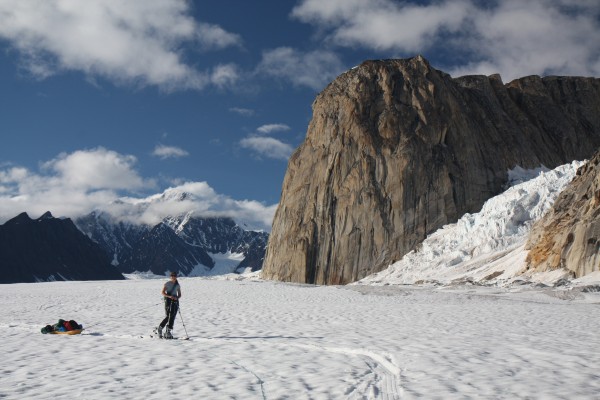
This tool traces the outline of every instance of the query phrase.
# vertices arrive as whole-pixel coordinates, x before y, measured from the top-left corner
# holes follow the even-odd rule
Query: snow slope
[[[175,335],[184,336],[188,333],[191,340],[161,340],[145,337],[163,317],[159,292],[165,279],[92,282],[59,282],[0,285],[3,362],[0,366],[0,398],[15,399],[119,398],[134,399],[419,399],[594,399],[600,392],[600,351],[600,294],[573,289],[462,287],[452,288],[373,286],[320,287],[245,280],[238,276],[230,279],[182,278],[181,317],[176,318]],[[75,319],[87,328],[80,336],[41,335],[40,328],[60,319]]]
[[[503,193],[487,201],[479,213],[464,215],[457,223],[446,226],[427,237],[417,250],[411,252],[382,272],[370,276],[362,280],[359,284],[381,285],[398,284],[431,283],[447,284],[458,281],[484,282],[490,284],[512,284],[516,279],[550,284],[566,276],[566,271],[558,271],[530,276],[518,276],[525,265],[525,259],[527,252],[524,247],[532,224],[548,211],[560,193],[574,177],[577,170],[584,162],[576,161],[550,171],[541,169],[528,171],[519,168],[508,173],[513,186]]]

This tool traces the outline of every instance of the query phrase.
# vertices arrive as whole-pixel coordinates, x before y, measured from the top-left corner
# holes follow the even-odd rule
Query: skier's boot
[[[159,326],[155,328],[154,333],[158,335],[159,338],[163,338],[163,336],[162,331],[163,327]]]
[[[173,339],[172,333],[170,328],[167,327],[166,330],[164,337],[166,339]]]

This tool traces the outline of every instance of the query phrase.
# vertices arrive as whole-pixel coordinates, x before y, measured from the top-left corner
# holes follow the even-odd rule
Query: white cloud
[[[235,113],[236,113],[240,115],[250,117],[248,116],[253,116],[255,113],[255,111],[251,109],[235,107],[233,107],[228,110]]]
[[[490,74],[500,72],[506,81],[530,74],[545,75],[573,75],[600,76],[600,3],[586,5],[583,1],[578,6],[576,2],[542,0],[527,2],[506,0],[499,3],[497,7],[490,10],[481,9],[472,15],[472,25],[477,33],[477,37],[468,37],[458,42],[470,49],[476,56],[476,60],[464,66],[460,66],[451,71],[455,76],[470,73]]]
[[[453,68],[453,75],[471,73],[501,73],[505,80],[531,74],[600,75],[600,2],[589,0],[499,0],[495,2],[484,2],[472,0],[417,2],[400,2],[389,0],[303,0],[292,10],[292,16],[304,22],[315,25],[330,43],[341,46],[354,47],[358,46],[380,51],[424,54],[442,48],[471,61]]]
[[[426,5],[394,2],[390,0],[337,0],[324,2],[319,0],[305,0],[292,10],[292,15],[302,21],[326,26],[330,31],[328,39],[339,45],[350,46],[358,45],[381,50],[394,50],[417,51],[430,44],[433,38],[441,31],[457,31],[469,12],[471,5],[468,1],[452,1],[448,0]]]
[[[199,23],[197,29],[198,40],[203,48],[210,49],[221,49],[232,46],[242,46],[242,39],[239,35],[228,32],[219,26],[217,25],[205,23]]]
[[[298,50],[287,47],[281,47],[263,53],[261,62],[257,68],[258,73],[275,77],[286,80],[297,86],[305,86],[316,90],[320,90],[335,77],[345,69],[340,59],[334,52],[318,50],[307,52],[302,52]]]
[[[238,81],[240,77],[237,66],[234,64],[225,64],[223,65],[219,65],[214,68],[211,77],[211,82],[215,85],[221,88],[230,86],[234,84]]]
[[[18,167],[11,167],[4,170],[5,171],[0,170],[0,183],[12,183],[20,181],[28,177],[28,171],[26,168]]]
[[[59,179],[64,187],[88,189],[92,188],[105,189],[139,189],[148,185],[133,168],[137,160],[134,156],[121,154],[102,148],[76,151],[70,154],[62,153],[55,159],[43,164],[42,168],[54,172],[55,179]]]
[[[161,144],[156,146],[152,154],[152,155],[162,158],[160,159],[174,158],[178,158],[188,156],[189,154],[188,152],[180,148],[172,146],[166,146]]]
[[[0,183],[5,188],[0,195],[0,219],[5,220],[25,211],[38,216],[49,210],[57,216],[77,216],[116,199],[118,191],[151,188],[154,184],[153,180],[144,179],[135,171],[136,157],[124,155],[102,148],[97,149],[77,151],[69,154],[61,154],[56,158],[42,164],[40,172],[34,172],[22,167],[8,167],[0,170]]]
[[[122,198],[120,202],[104,209],[117,218],[153,225],[160,222],[164,217],[184,214],[192,211],[194,216],[213,217],[230,217],[240,224],[245,223],[252,229],[270,230],[277,204],[271,205],[265,205],[257,201],[247,200],[236,200],[224,195],[216,193],[206,182],[186,182],[178,186],[169,188],[162,193],[143,198]],[[186,194],[185,198],[181,197],[182,192]]]
[[[33,1],[5,0],[0,3],[0,37],[8,41],[21,55],[22,67],[40,79],[65,71],[80,71],[89,76],[97,76],[119,83],[133,83],[137,85],[156,85],[166,90],[181,89],[200,89],[211,83],[211,74],[189,67],[182,59],[181,48],[186,43],[200,43],[203,47],[221,48],[239,43],[239,37],[213,25],[198,23],[191,17],[189,2],[182,0],[109,1],[99,0],[55,0]]]
[[[258,130],[257,131],[264,134],[269,134],[273,132],[287,131],[291,129],[288,125],[284,124],[265,124],[256,129]]]
[[[242,139],[240,142],[241,147],[250,149],[262,156],[275,159],[287,160],[294,150],[292,146],[279,140],[269,137],[259,137],[252,136]]]
[[[249,149],[257,155],[269,158],[283,160],[287,160],[295,149],[289,144],[275,138],[262,136],[267,135],[277,132],[288,131],[292,128],[285,124],[278,123],[276,124],[266,124],[257,128],[257,133],[246,137],[239,142],[239,145],[243,148]]]
[[[41,165],[40,171],[32,171],[25,168],[6,164],[0,166],[0,224],[22,212],[28,212],[32,218],[37,218],[47,211],[51,211],[53,215],[75,218],[95,210],[104,210],[118,219],[139,223],[157,223],[164,217],[193,211],[197,216],[230,216],[239,223],[244,222],[256,229],[270,230],[270,228],[276,205],[265,205],[259,202],[250,200],[236,200],[224,195],[216,193],[206,182],[188,182],[149,197],[131,197],[132,191],[153,189],[157,186],[154,180],[141,177],[135,169],[137,159],[130,155],[124,155],[102,148],[76,151],[69,154],[63,154]],[[192,195],[181,199],[181,192],[186,192]]]

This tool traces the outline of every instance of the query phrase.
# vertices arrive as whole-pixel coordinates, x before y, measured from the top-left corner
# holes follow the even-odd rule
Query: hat
[[[172,272],[171,271],[170,276],[175,276],[176,277],[177,276],[177,272]]]

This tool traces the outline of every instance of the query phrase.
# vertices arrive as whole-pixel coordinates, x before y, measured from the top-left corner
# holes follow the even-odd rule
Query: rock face
[[[70,219],[61,219],[55,218],[48,212],[38,219],[32,220],[25,212],[8,221],[4,225],[0,225],[0,283],[9,283],[66,280],[121,280],[125,278],[110,263],[108,258],[99,246],[81,233]]]
[[[532,228],[526,248],[530,250],[526,261],[528,272],[542,272],[554,270],[561,268],[566,269],[574,277],[578,278],[591,272],[600,270],[600,151],[591,160],[577,171],[577,176],[561,194],[554,204],[552,209],[541,219]]]
[[[290,159],[263,266],[263,278],[319,284],[343,284],[357,280],[385,268],[413,249],[430,233],[468,212],[477,212],[487,199],[501,192],[507,180],[507,170],[517,166],[531,168],[543,165],[551,168],[575,159],[586,159],[600,144],[600,79],[590,78],[528,76],[504,85],[498,75],[454,78],[432,67],[420,56],[406,60],[369,61],[341,75],[318,96],[313,104],[313,116],[304,142]]]

